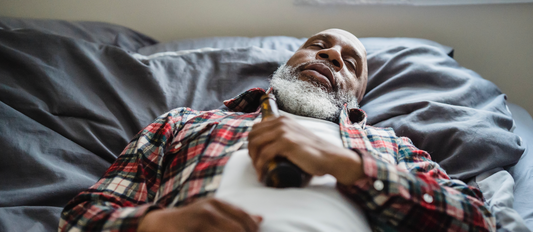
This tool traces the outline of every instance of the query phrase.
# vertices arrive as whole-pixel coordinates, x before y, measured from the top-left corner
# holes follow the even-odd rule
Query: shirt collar
[[[253,88],[246,91],[231,99],[224,101],[224,105],[230,109],[231,111],[248,113],[257,111],[260,105],[260,97],[267,92],[261,88]]]
[[[341,112],[340,119],[339,119],[341,123],[350,124],[357,124],[362,128],[364,129],[366,125],[367,117],[366,113],[361,109],[359,108],[353,108],[349,109],[347,108],[347,104],[345,104],[342,111]]]
[[[265,90],[261,88],[252,88],[238,95],[237,97],[224,101],[224,105],[230,109],[231,111],[248,113],[257,111],[260,106],[260,97],[266,93],[270,93],[272,89]],[[367,119],[366,113],[362,109],[354,108],[348,109],[346,104],[345,104],[339,118],[341,124],[357,124],[363,128],[365,127]]]

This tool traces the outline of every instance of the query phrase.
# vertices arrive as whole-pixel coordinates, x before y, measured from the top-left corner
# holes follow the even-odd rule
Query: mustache
[[[309,65],[316,64],[320,64],[324,65],[333,73],[335,73],[335,68],[331,63],[324,61],[317,60],[315,61],[310,61],[302,63],[295,67],[296,69],[297,70],[301,72],[304,68],[305,67]],[[336,78],[335,76],[334,78]]]
[[[335,80],[335,86],[332,86],[334,92],[338,92],[339,88],[340,88],[339,83],[335,74],[335,67],[330,63],[326,61],[318,60],[314,60],[316,61],[310,61],[302,63],[294,67],[292,75],[300,76],[300,74],[304,69],[306,67],[309,65],[316,64],[321,64],[326,66],[330,70],[333,75],[333,77]]]

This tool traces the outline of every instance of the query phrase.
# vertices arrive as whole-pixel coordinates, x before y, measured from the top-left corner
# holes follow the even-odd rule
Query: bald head
[[[314,35],[325,34],[335,34],[347,40],[347,42],[352,43],[352,46],[357,50],[363,53],[366,58],[366,50],[364,46],[356,36],[349,32],[344,30],[335,28],[331,28],[320,32]]]
[[[287,65],[295,68],[301,72],[300,79],[322,85],[327,91],[336,91],[343,90],[353,93],[360,101],[363,97],[365,92],[368,76],[368,72],[366,54],[366,50],[358,38],[349,32],[341,29],[327,29],[312,36],[302,45],[288,61]]]

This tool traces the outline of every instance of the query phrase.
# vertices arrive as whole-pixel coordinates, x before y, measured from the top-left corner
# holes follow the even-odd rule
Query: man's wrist
[[[158,225],[157,224],[156,220],[160,217],[158,215],[160,210],[152,210],[142,217],[138,225],[137,230],[137,231],[142,232],[146,232],[153,231],[154,225]]]
[[[353,185],[358,179],[364,178],[365,174],[364,173],[362,157],[358,153],[348,149],[343,149],[342,152],[344,154],[337,156],[339,157],[336,161],[334,165],[333,170],[331,174],[335,177],[340,184],[347,185]]]

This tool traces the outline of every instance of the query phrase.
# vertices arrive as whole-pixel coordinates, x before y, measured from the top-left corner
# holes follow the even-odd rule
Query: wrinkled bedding
[[[249,88],[256,87],[269,88],[268,80],[273,71],[290,57],[304,39],[288,37],[243,38],[238,46],[225,41],[238,41],[230,38],[215,38],[158,44],[153,39],[125,28],[104,24],[58,22],[62,27],[51,22],[0,18],[0,75],[0,142],[2,161],[0,165],[0,231],[55,231],[62,207],[80,191],[95,183],[135,134],[160,114],[177,107],[190,107],[201,111],[221,107],[223,100],[230,98]],[[466,181],[486,171],[515,164],[524,152],[524,146],[517,135],[511,132],[513,119],[506,107],[505,95],[493,84],[470,70],[461,67],[452,59],[453,49],[431,41],[402,38],[393,39],[363,38],[362,42],[368,47],[369,81],[366,95],[361,104],[369,116],[369,123],[378,126],[393,127],[398,135],[410,137],[419,148],[429,151],[434,159],[452,176]]]

